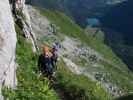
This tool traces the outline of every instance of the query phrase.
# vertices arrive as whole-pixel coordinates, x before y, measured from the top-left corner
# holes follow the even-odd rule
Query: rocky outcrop
[[[30,15],[31,22],[31,26],[32,26],[34,32],[38,34],[36,34],[37,38],[40,37],[42,37],[44,35],[51,34],[51,33],[50,29],[51,30],[50,26],[50,22],[45,16],[45,18],[42,16],[41,15],[35,8],[34,10],[32,6],[28,6],[28,11]]]
[[[9,2],[9,0],[0,0],[0,86],[1,88],[3,84],[4,85],[14,88],[16,87],[16,71],[15,56],[16,40],[16,34],[14,26],[14,23],[10,7]],[[1,95],[0,100],[2,100],[2,96]]]
[[[16,7],[12,7],[13,9],[13,13],[16,19],[16,23],[19,24],[22,29],[23,32],[25,37],[29,40],[31,41],[32,45],[33,52],[36,52],[38,49],[37,45],[36,38],[32,30],[30,21],[30,17],[27,10],[27,6],[25,4],[25,0],[15,0],[15,2],[12,2],[12,5]]]

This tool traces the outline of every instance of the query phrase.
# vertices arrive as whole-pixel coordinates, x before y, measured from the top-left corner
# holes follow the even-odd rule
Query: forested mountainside
[[[133,62],[132,64],[133,56],[132,54],[133,50],[133,32],[132,28],[133,24],[132,20],[131,20],[133,16],[133,11],[132,9],[133,5],[133,1],[131,0],[127,0],[129,1],[126,1],[122,3],[118,4],[114,6],[112,6],[112,8],[106,13],[105,14],[103,18],[102,17],[101,22],[104,28],[103,29],[105,32],[106,37],[105,40],[106,41],[108,45],[110,45],[116,54],[128,65],[131,70],[133,70]]]

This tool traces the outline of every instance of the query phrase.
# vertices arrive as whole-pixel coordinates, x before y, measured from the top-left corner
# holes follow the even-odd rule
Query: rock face
[[[24,34],[27,39],[31,41],[32,45],[32,48],[33,52],[36,52],[38,48],[36,42],[37,44],[36,39],[36,38],[32,30],[30,21],[30,17],[27,10],[27,6],[25,4],[25,0],[15,0],[15,2],[12,2],[12,5],[16,6],[12,8],[15,8],[13,9],[15,13],[14,14],[17,21],[18,19],[20,23],[21,21],[22,26],[21,24],[22,27],[21,27]]]
[[[17,83],[16,78],[16,66],[15,59],[16,43],[17,39],[16,38],[16,34],[14,24],[15,23],[14,20],[15,19],[15,21],[19,19],[21,21],[22,25],[22,29],[24,33],[26,38],[31,41],[31,42],[33,46],[33,51],[36,52],[37,48],[36,41],[35,37],[32,31],[32,29],[30,23],[30,18],[28,14],[27,9],[25,5],[25,0],[0,0],[0,34],[0,90],[2,86],[5,85],[12,88],[15,88]],[[0,100],[4,99],[3,98],[0,91]],[[13,19],[13,14],[15,18]],[[24,19],[23,17],[22,15],[24,15]]]
[[[15,0],[16,2],[15,3],[16,9],[23,9],[25,6],[25,0]]]
[[[16,40],[16,34],[14,26],[14,23],[10,7],[9,0],[0,0],[0,88],[2,85],[6,85],[10,87],[15,88],[16,86],[16,71],[15,56]],[[2,99],[2,96],[0,96],[1,97],[0,100]]]
[[[25,34],[26,38],[30,40],[32,44],[32,48],[33,52],[35,52],[39,49],[38,48],[36,40],[36,37],[33,31],[32,30],[31,23],[30,22],[30,18],[27,8],[27,6],[22,6],[24,7],[22,13],[23,11],[24,17],[25,15],[25,20],[22,20],[23,26],[23,31]]]
[[[49,32],[50,28],[50,23],[47,18],[45,18],[42,16],[40,14],[35,8],[34,10],[32,6],[28,6],[28,11],[30,15],[31,22],[31,26],[32,26],[34,32],[38,34],[35,35],[38,37],[42,37],[42,35],[45,35],[50,34],[50,30]]]

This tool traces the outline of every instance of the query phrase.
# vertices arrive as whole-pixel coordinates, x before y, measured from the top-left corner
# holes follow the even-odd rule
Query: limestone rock
[[[15,56],[16,42],[17,38],[16,40],[16,34],[14,26],[14,23],[10,7],[9,2],[9,0],[0,0],[0,88],[2,85],[6,85],[10,87],[15,88],[16,86],[16,71]],[[2,99],[1,97],[0,100]]]
[[[30,21],[30,17],[28,12],[27,7],[25,4],[25,0],[15,0],[15,2],[12,2],[12,5],[16,6],[11,8],[15,8],[13,9],[14,13],[14,16],[17,18],[15,19],[20,21],[22,25],[21,24],[22,28],[22,32],[23,31],[26,38],[31,41],[32,45],[32,48],[33,52],[36,52],[38,49],[35,35],[32,30],[31,24]]]

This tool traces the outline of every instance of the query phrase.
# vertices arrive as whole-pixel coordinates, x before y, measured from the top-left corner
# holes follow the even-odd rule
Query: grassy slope
[[[81,26],[79,26],[73,22],[70,18],[64,15],[64,14],[57,11],[49,10],[41,10],[39,9],[41,14],[48,17],[48,18],[51,22],[57,24],[55,25],[60,26],[60,30],[58,31],[62,31],[60,32],[64,33],[69,36],[78,38],[83,42],[90,46],[105,56],[105,58],[110,59],[112,62],[113,63],[116,65],[120,66],[124,66],[123,69],[125,66],[120,59],[116,57],[116,56],[109,47],[108,47],[102,42],[96,38],[90,37],[92,36],[88,37],[85,33],[84,35],[84,30],[79,27]]]
[[[115,84],[116,84],[121,88],[129,92],[131,92],[133,91],[133,87],[131,81],[133,78],[133,76],[131,72],[129,71],[128,70],[127,66],[112,52],[111,48],[110,48],[103,43],[104,42],[99,39],[91,37],[93,36],[88,37],[80,27],[76,24],[68,17],[61,13],[57,11],[46,10],[39,9],[41,14],[44,16],[45,16],[53,23],[60,27],[60,30],[57,30],[71,37],[75,37],[80,39],[83,43],[85,43],[93,48],[100,53],[104,55],[105,59],[107,59],[111,61],[112,62],[111,66],[109,63],[105,62],[99,62],[102,63],[105,67],[105,72],[110,73],[110,74],[111,75],[106,77]],[[114,65],[116,66],[113,66]]]
[[[67,69],[66,69],[64,64],[63,61],[59,61],[58,66],[59,68],[56,74],[56,82],[55,87],[58,87],[59,91],[61,91],[67,100],[110,100],[112,98],[103,88],[100,83],[99,83],[81,75],[76,75],[71,72]],[[78,38],[77,37],[77,35],[78,34],[80,35],[81,30],[80,27],[73,23],[73,21],[70,22],[70,19],[62,14],[60,13],[59,15],[55,14],[57,15],[54,20],[56,20],[58,24],[60,21],[65,23],[65,25],[63,24],[63,27],[60,28],[63,30],[61,31],[60,29],[59,31],[64,33],[66,30],[68,33],[69,34],[65,33],[65,34],[74,37]],[[52,41],[50,37],[46,37],[46,36],[41,40],[44,42]],[[62,19],[60,17],[62,16],[66,17]],[[62,37],[58,36],[56,36],[60,39]],[[76,32],[78,29],[78,33]],[[65,27],[64,29],[62,28],[64,27]],[[75,34],[72,33],[77,33]],[[67,27],[66,25],[67,23]],[[59,35],[58,33],[57,35]],[[59,20],[58,18],[59,17]],[[68,27],[69,26],[71,27]],[[64,35],[63,36],[64,38]]]
[[[18,66],[17,71],[18,85],[16,90],[12,91],[9,89],[5,88],[3,89],[3,93],[4,97],[9,98],[9,100],[58,100],[58,98],[54,90],[50,89],[48,84],[49,84],[48,80],[45,78],[41,76],[40,76],[36,73],[37,67],[36,65],[37,59],[38,58],[36,54],[33,54],[30,43],[27,43],[26,39],[22,36],[21,37],[22,33],[19,27],[17,26],[16,25],[16,30],[18,34],[18,40],[17,44],[16,57],[17,63],[19,67]]]
[[[60,61],[58,64],[59,67],[57,72],[56,75],[57,83],[55,85],[59,90],[65,94],[65,98],[68,100],[112,100],[112,97],[104,90],[99,82],[93,81],[89,79],[88,78],[81,75],[76,75],[71,72],[66,68],[64,63],[62,62],[64,61]]]

